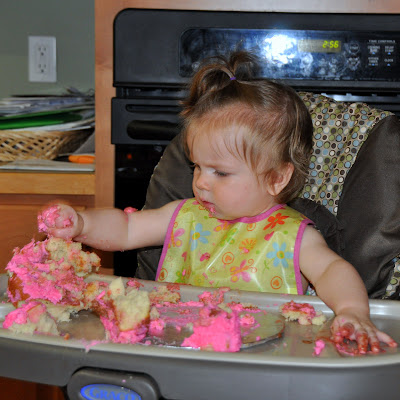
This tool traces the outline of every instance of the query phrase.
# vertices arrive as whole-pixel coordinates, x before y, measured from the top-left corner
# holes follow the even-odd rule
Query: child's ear
[[[288,184],[292,176],[294,169],[294,165],[291,163],[286,163],[281,167],[279,171],[274,172],[270,179],[268,187],[268,192],[273,196],[278,196],[281,192]]]

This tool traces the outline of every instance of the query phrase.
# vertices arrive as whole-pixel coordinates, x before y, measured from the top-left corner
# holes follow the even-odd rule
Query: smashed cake
[[[292,300],[280,306],[280,312],[287,320],[292,321],[297,321],[301,325],[311,325],[309,324],[318,325],[322,325],[326,320],[326,316],[320,311],[316,311],[313,306],[308,303],[297,303]]]
[[[199,297],[199,301],[181,302],[178,285],[159,286],[148,292],[142,288],[138,279],[128,279],[125,284],[121,277],[108,282],[100,280],[84,280],[91,274],[95,273],[100,265],[100,258],[94,253],[83,251],[80,243],[52,237],[42,242],[32,242],[20,249],[15,249],[14,254],[6,269],[9,276],[8,297],[16,308],[6,316],[3,327],[16,333],[41,334],[69,337],[61,327],[70,321],[73,316],[83,311],[88,310],[97,315],[103,325],[105,334],[104,340],[119,343],[145,343],[149,335],[162,335],[163,329],[168,325],[185,328],[188,333],[180,346],[215,351],[239,351],[241,346],[241,327],[245,325],[256,325],[256,321],[239,315],[238,304],[230,305],[223,303],[224,293],[229,289],[222,289],[213,293],[203,292]],[[171,319],[171,311],[178,309],[180,314]]]

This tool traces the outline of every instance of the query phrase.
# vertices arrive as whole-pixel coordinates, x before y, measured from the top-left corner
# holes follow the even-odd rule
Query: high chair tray
[[[51,336],[15,334],[0,327],[0,376],[58,386],[67,388],[70,400],[92,399],[99,391],[117,387],[124,391],[126,397],[103,397],[136,399],[132,393],[138,393],[142,399],[247,399],[340,399],[396,399],[400,390],[400,350],[386,347],[382,353],[353,356],[339,353],[327,339],[320,355],[314,355],[315,340],[319,337],[329,338],[329,327],[334,313],[317,297],[269,294],[231,290],[225,293],[225,302],[251,303],[271,313],[279,314],[279,306],[291,300],[301,303],[309,303],[327,316],[327,322],[323,326],[311,325],[303,326],[295,322],[286,322],[282,336],[268,342],[233,353],[215,352],[155,345],[102,343],[93,345],[85,341]],[[400,345],[400,302],[386,300],[370,300],[372,319],[378,328],[391,335]],[[180,289],[181,301],[198,300],[199,294],[213,289],[182,285]],[[13,308],[9,303],[1,302],[0,307],[0,322]],[[0,293],[6,301],[7,277],[3,273],[0,277]],[[147,291],[164,284],[151,281],[140,281]],[[110,281],[116,277],[96,275],[89,278]]]

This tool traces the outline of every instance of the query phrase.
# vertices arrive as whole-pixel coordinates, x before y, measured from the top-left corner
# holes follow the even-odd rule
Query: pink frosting
[[[14,274],[21,280],[24,294],[28,296],[28,299],[38,299],[47,300],[55,304],[71,304],[72,299],[79,297],[87,286],[82,277],[77,276],[72,265],[60,265],[64,260],[57,261],[58,267],[52,269],[47,259],[49,254],[45,248],[47,241],[35,243],[33,239],[32,241],[21,249],[15,248],[13,256],[6,268],[10,273]],[[13,303],[21,300],[18,292],[15,297],[9,290],[8,293],[9,298]],[[51,276],[45,275],[51,273]]]
[[[241,325],[245,326],[249,329],[254,328],[257,322],[251,314],[260,311],[259,309],[248,309],[237,303],[226,305],[232,309],[229,313],[218,306],[224,301],[224,293],[230,289],[223,288],[214,292],[204,292],[198,296],[200,301],[190,301],[186,302],[154,304],[160,315],[158,319],[151,322],[149,331],[150,335],[161,336],[164,330],[167,325],[172,326],[178,331],[187,328],[193,329],[193,333],[182,342],[182,347],[190,347],[225,352],[235,352],[240,350],[242,343],[242,338]],[[247,314],[242,321],[238,314],[245,309],[249,312]]]
[[[126,214],[133,213],[138,211],[138,209],[131,207],[126,207],[124,210],[124,211]]]
[[[315,355],[319,355],[325,347],[325,343],[322,339],[318,339],[315,343],[314,352],[313,354]]]
[[[44,305],[36,301],[32,301],[24,304],[20,307],[14,310],[7,314],[3,323],[3,329],[9,329],[12,325],[17,324],[25,324],[29,322],[37,323],[40,317],[46,310]]]
[[[149,325],[149,334],[152,336],[159,336],[163,333],[165,326],[165,321],[161,319],[155,319],[157,320],[152,320]]]
[[[115,343],[127,343],[133,344],[139,342],[145,338],[147,331],[147,326],[141,326],[131,330],[125,331],[121,331],[116,323],[116,320],[103,317],[100,317],[102,323],[108,334],[111,341]]]
[[[212,293],[207,291],[204,292],[198,296],[200,301],[207,305],[216,306],[224,301],[224,293],[225,293],[231,289],[227,288],[219,288],[218,290]]]
[[[297,303],[292,300],[289,302],[284,304],[281,310],[283,314],[286,312],[297,312],[301,313],[306,316],[310,319],[314,318],[316,316],[316,312],[314,308],[314,307],[307,303]]]
[[[284,304],[281,309],[282,315],[286,315],[284,314],[287,313],[293,312],[301,314],[307,321],[311,323],[312,319],[317,315],[314,308],[311,304],[305,303],[297,303],[292,300],[289,302]]]
[[[56,225],[56,220],[59,216],[59,207],[57,206],[51,206],[39,213],[37,218],[38,222],[38,228],[39,232],[48,232],[48,227],[55,227]]]
[[[56,226],[56,221],[60,216],[60,210],[59,206],[54,205],[54,206],[49,207],[38,214],[37,220],[38,222],[38,228],[39,232],[43,232],[48,233],[48,227],[55,228]],[[72,216],[63,220],[63,227],[67,227],[72,225]]]
[[[144,285],[136,279],[134,278],[127,280],[127,285],[128,287],[132,287],[136,289],[140,289],[140,288],[144,287]]]
[[[256,322],[256,321],[253,315],[248,314],[244,314],[246,315],[241,316],[240,321],[240,325],[243,326],[254,326]]]
[[[218,352],[236,352],[240,350],[242,342],[239,320],[237,313],[233,312],[229,314],[225,312],[221,312],[215,316],[209,316],[206,318],[202,318],[193,325],[193,334],[182,342],[182,346],[204,349],[211,349]]]

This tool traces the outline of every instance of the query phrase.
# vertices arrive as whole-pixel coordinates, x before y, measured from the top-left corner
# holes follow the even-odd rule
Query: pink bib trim
[[[254,223],[261,221],[265,219],[273,213],[278,210],[284,208],[285,204],[278,204],[276,205],[270,209],[258,215],[250,217],[241,217],[234,220],[229,220],[228,222],[233,224],[234,223],[240,222],[249,224]]]
[[[314,225],[314,224],[311,220],[307,219],[306,219],[301,222],[301,223],[297,234],[295,243],[293,259],[294,265],[294,269],[297,287],[297,291],[299,295],[303,295],[304,293],[303,291],[301,275],[299,258],[300,254],[300,249],[301,243],[305,229],[307,225]]]
[[[182,207],[187,200],[182,200],[178,205],[175,210],[169,223],[169,225],[166,234],[162,251],[158,266],[155,280],[158,281],[159,275],[163,265],[166,254],[168,250],[168,244],[170,240],[172,231],[173,230],[173,226],[177,216]]]

